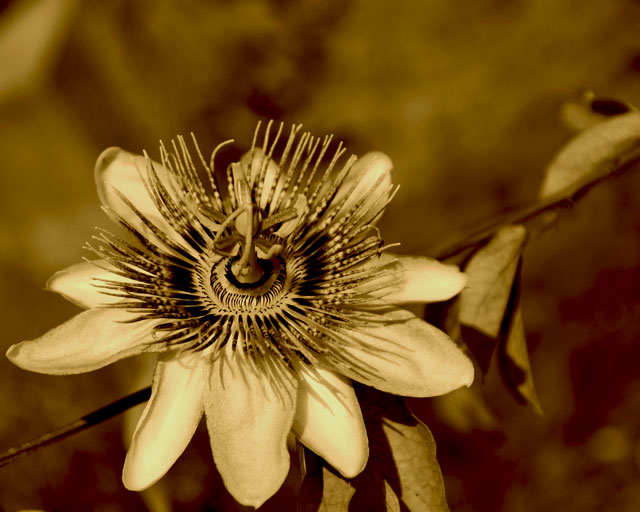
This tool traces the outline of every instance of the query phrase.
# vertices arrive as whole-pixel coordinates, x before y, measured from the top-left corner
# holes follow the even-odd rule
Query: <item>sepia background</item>
[[[332,133],[356,154],[378,149],[391,155],[400,190],[380,224],[386,242],[400,242],[402,253],[432,255],[444,244],[461,238],[480,221],[534,200],[546,165],[573,133],[560,116],[562,105],[588,90],[640,106],[640,2],[636,0],[477,0],[473,2],[352,0],[133,0],[0,0],[0,309],[3,347],[38,336],[80,310],[43,288],[48,276],[88,255],[81,247],[97,226],[108,226],[94,188],[93,168],[97,155],[109,145],[155,154],[158,141],[194,131],[203,150],[211,151],[219,141],[233,138],[246,148],[259,118],[298,122],[317,135]],[[452,512],[633,511],[640,498],[640,173],[600,187],[562,215],[554,227],[532,242],[525,255],[522,302],[533,371],[545,416],[538,416],[515,403],[496,378],[487,378],[486,406],[462,394],[430,401],[426,412],[436,443]],[[238,510],[215,473],[203,424],[183,456],[159,484],[144,495],[125,491],[119,478],[134,417],[130,413],[0,469],[0,505],[6,510],[185,511]],[[17,368],[0,359],[0,451],[51,430],[148,383],[149,361],[128,360],[90,374],[60,377],[33,374]],[[264,510],[294,510],[295,476]]]

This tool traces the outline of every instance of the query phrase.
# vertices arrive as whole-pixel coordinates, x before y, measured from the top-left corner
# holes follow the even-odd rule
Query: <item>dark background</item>
[[[640,105],[640,2],[631,0],[385,1],[287,0],[187,1],[7,0],[0,3],[0,306],[3,346],[36,337],[79,310],[42,288],[50,275],[88,255],[80,248],[98,225],[109,225],[99,207],[93,181],[93,164],[102,149],[114,145],[155,154],[158,140],[194,131],[204,151],[231,137],[248,147],[256,120],[270,118],[300,123],[317,135],[332,133],[356,154],[379,149],[392,157],[400,190],[380,225],[386,242],[402,242],[402,253],[430,255],[445,242],[461,238],[476,222],[534,200],[547,163],[572,134],[559,115],[562,105],[587,90]],[[545,416],[539,417],[515,404],[496,378],[487,379],[488,409],[460,394],[430,402],[431,422],[453,512],[633,511],[640,502],[640,327],[640,174],[601,186],[564,215],[552,229],[531,243],[525,255],[522,301],[534,375]],[[134,417],[118,418],[0,469],[0,503],[8,511],[24,509],[117,511],[236,510],[212,466],[206,433],[202,427],[181,459],[159,484],[141,496],[123,489],[120,473]],[[0,450],[59,426],[148,383],[150,361],[131,359],[91,374],[65,377],[42,376],[23,371],[0,360]],[[296,486],[294,477],[264,510],[286,510]]]

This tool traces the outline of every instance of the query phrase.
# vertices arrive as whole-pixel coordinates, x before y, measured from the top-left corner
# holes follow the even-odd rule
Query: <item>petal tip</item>
[[[98,195],[102,203],[106,205],[108,204],[107,199],[109,194],[105,189],[109,179],[109,170],[124,151],[118,147],[109,147],[103,151],[98,157],[94,169],[94,179],[97,186]]]
[[[473,364],[470,358],[463,353],[465,361],[462,366],[461,371],[462,376],[461,383],[460,387],[464,386],[467,387],[471,387],[475,379],[475,369]]]
[[[456,295],[462,291],[466,287],[468,280],[468,275],[459,269],[459,267],[455,265],[447,265],[450,267],[451,271],[450,277],[452,282],[452,292],[456,289],[455,293],[452,293],[452,297]]]
[[[49,278],[45,284],[45,290],[59,295],[70,302],[85,309],[97,306],[104,302],[96,299],[95,296],[100,296],[99,292],[90,288],[91,292],[87,293],[84,285],[87,280],[79,269],[84,269],[83,263],[79,263],[55,273]]]
[[[34,350],[29,348],[30,340],[27,340],[13,345],[7,350],[5,355],[10,362],[24,370],[33,371],[43,373],[40,363],[39,365],[36,357],[34,359]]]
[[[256,509],[260,508],[266,501],[268,498],[257,497],[255,498],[251,498],[243,499],[242,501],[238,500],[238,504],[239,503],[244,506],[248,506],[252,507]]]
[[[13,345],[7,350],[5,355],[9,361],[20,368],[25,370],[39,372],[43,373],[39,365],[32,346],[30,346],[33,340],[27,340],[20,342]]]
[[[144,491],[155,483],[155,481],[150,481],[150,482],[143,478],[134,471],[128,468],[127,463],[125,459],[125,465],[123,469],[122,479],[124,487],[128,490],[138,492]]]
[[[96,174],[98,174],[105,169],[111,165],[119,156],[124,150],[118,147],[113,146],[106,149],[101,152],[97,159],[95,166],[95,170]]]
[[[256,481],[252,482],[248,481],[238,475],[234,479],[229,479],[227,475],[223,475],[223,481],[227,489],[237,502],[245,506],[251,506],[257,509],[277,493],[284,483],[289,472],[290,466],[290,460],[288,452],[282,456],[281,462],[268,471],[272,477],[261,483]]]
[[[258,509],[278,491],[284,482],[283,478],[281,483],[274,489],[258,489],[254,487],[250,488],[237,488],[225,482],[227,489],[236,501],[243,506],[249,506]]]
[[[46,281],[45,286],[45,290],[57,293],[62,294],[61,289],[61,280],[64,280],[67,274],[66,270],[61,270],[56,272]]]
[[[367,443],[366,456],[356,463],[349,465],[343,464],[341,467],[337,468],[341,475],[348,479],[354,478],[360,474],[364,469],[367,465],[369,453],[368,445]]]
[[[33,342],[36,340],[26,340],[10,346],[5,355],[10,362],[24,370],[42,373],[49,373],[53,374],[54,372],[46,371],[38,357],[37,351],[33,346]]]
[[[19,364],[21,347],[22,343],[18,343],[11,346],[9,348],[6,352],[5,355],[12,363],[18,366],[22,366]]]
[[[127,453],[123,467],[122,474],[122,480],[123,484],[127,490],[138,492],[146,490],[160,480],[166,472],[156,472],[153,467],[145,467],[144,463],[147,459],[139,456],[139,452],[134,456],[136,452],[136,442],[134,437],[132,444]]]
[[[382,186],[391,186],[391,176],[393,168],[393,164],[390,158],[385,154],[381,152],[369,152],[358,159],[353,168],[357,170],[355,174],[359,176],[358,180],[363,180],[372,186],[377,180],[382,179]]]
[[[468,281],[468,275],[459,269],[458,265],[452,264],[441,263],[434,259],[434,268],[440,272],[441,297],[440,300],[448,300],[461,293],[466,286]]]
[[[384,171],[391,171],[393,168],[393,163],[390,157],[384,153],[377,151],[365,153],[359,160],[364,164],[366,162],[366,166],[370,168],[375,166],[375,168]]]

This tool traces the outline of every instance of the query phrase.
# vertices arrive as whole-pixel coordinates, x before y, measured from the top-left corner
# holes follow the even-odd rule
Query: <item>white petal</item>
[[[213,364],[207,365],[208,375],[205,391],[205,411],[214,460],[227,489],[240,504],[259,507],[280,488],[288,473],[290,461],[286,445],[286,439],[292,425],[295,406],[295,381],[290,377],[281,376],[279,389],[270,379],[248,367],[245,359],[237,354],[233,356],[221,356]]]
[[[399,256],[383,253],[376,263],[381,264],[390,263],[388,270],[394,274],[388,279],[390,285],[382,290],[381,297],[387,302],[397,304],[424,303],[448,300],[462,291],[467,281],[467,277],[457,266],[443,264],[434,259],[425,257]]]
[[[173,231],[156,206],[147,189],[142,176],[146,176],[148,163],[144,156],[130,153],[116,147],[105,149],[98,158],[95,168],[95,178],[99,197],[103,204],[120,215],[142,233],[147,233],[148,229],[133,211],[122,200],[118,195],[117,190],[123,195],[143,214],[164,232],[169,233]],[[152,162],[154,170],[165,186],[170,190],[175,186],[166,168],[157,162]]]
[[[261,208],[266,208],[268,198],[275,181],[277,180],[273,194],[272,203],[276,200],[281,193],[285,178],[281,175],[279,166],[270,158],[266,164],[265,161],[266,157],[264,151],[260,148],[254,148],[253,153],[247,152],[242,156],[240,163],[243,167],[250,186],[255,186],[257,180],[262,167],[265,166],[264,175],[264,182],[262,191],[259,202]]]
[[[349,172],[347,177],[333,200],[333,205],[338,205],[345,195],[349,194],[348,198],[336,218],[336,220],[347,214],[359,201],[364,200],[359,209],[365,211],[377,202],[383,205],[387,202],[391,191],[391,172],[393,168],[392,162],[388,156],[380,152],[370,152],[358,159]],[[360,221],[363,224],[376,222],[375,208]]]
[[[342,372],[353,379],[393,394],[408,396],[423,397],[441,395],[463,386],[468,386],[472,383],[474,375],[473,365],[469,359],[450,339],[446,334],[407,311],[390,306],[382,316],[384,323],[352,332],[352,337],[362,343],[360,347],[345,346],[341,349],[371,370],[371,374],[361,375],[347,368]]]
[[[165,474],[183,452],[196,430],[204,411],[203,394],[202,356],[198,353],[187,353],[178,357],[165,355],[159,358],[153,380],[152,395],[139,421],[126,457],[123,472],[123,483],[128,489],[139,491],[151,486]]]
[[[307,199],[303,194],[298,194],[293,202],[292,207],[297,212],[297,217],[283,223],[275,232],[278,236],[285,237],[292,233],[300,222],[301,222],[302,216],[307,206]]]
[[[151,335],[154,322],[147,320],[123,324],[136,316],[122,309],[88,309],[34,340],[24,341],[10,347],[5,355],[16,365],[27,370],[49,374],[71,374],[92,371],[124,358],[146,351],[158,350],[155,345],[147,345],[151,340]]]
[[[353,478],[363,470],[367,462],[369,451],[367,435],[359,405],[352,386],[349,380],[332,372],[317,369],[320,378],[307,372],[301,373],[298,391],[298,401],[293,429],[301,442],[328,462],[347,478]]]
[[[101,280],[108,280],[126,282],[126,279],[105,269],[112,266],[105,260],[98,260],[94,262],[81,262],[73,265],[54,274],[46,283],[46,289],[58,293],[68,300],[83,308],[91,308],[119,302],[122,298],[104,293],[100,289]]]

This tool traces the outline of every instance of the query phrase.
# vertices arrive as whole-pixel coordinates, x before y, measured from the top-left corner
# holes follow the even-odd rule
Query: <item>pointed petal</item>
[[[381,296],[386,302],[397,304],[424,303],[448,300],[462,291],[467,281],[467,277],[457,266],[443,264],[434,259],[425,257],[397,256],[384,252],[376,263],[381,264],[390,263],[389,270],[395,274],[389,279],[389,286],[383,289]]]
[[[112,147],[103,151],[96,162],[95,171],[95,178],[98,194],[103,205],[114,211],[134,226],[142,233],[147,233],[148,229],[123,201],[118,195],[116,190],[122,194],[143,214],[164,232],[174,232],[160,213],[147,189],[142,176],[146,176],[148,163],[144,156],[130,153],[116,147]],[[166,168],[157,162],[152,162],[153,167],[158,176],[166,187],[175,187]]]
[[[186,353],[181,355],[163,354],[159,358],[153,380],[151,397],[139,421],[126,457],[123,472],[123,481],[126,488],[137,491],[148,488],[162,477],[180,456],[196,431],[204,410],[203,395],[202,355],[198,353]]]
[[[271,189],[275,183],[275,189],[273,193],[272,202],[280,196],[284,182],[284,178],[281,174],[279,166],[271,159],[266,160],[266,156],[263,150],[259,148],[255,148],[252,152],[248,152],[243,155],[240,162],[249,181],[250,187],[257,187],[257,181],[261,172],[264,172],[264,182],[259,202],[259,206],[264,209],[266,207]],[[264,171],[261,170],[264,165]]]
[[[128,281],[124,278],[107,270],[111,265],[105,260],[97,260],[93,262],[80,262],[55,273],[46,283],[46,288],[61,295],[72,303],[84,308],[91,308],[119,302],[122,298],[104,293],[100,289],[101,280]]]
[[[302,216],[307,206],[307,199],[303,194],[298,194],[293,202],[292,207],[297,213],[297,217],[283,223],[275,232],[278,236],[285,237],[292,233],[300,222],[301,222]]]
[[[388,156],[380,152],[370,152],[359,158],[353,166],[333,201],[337,206],[347,193],[350,196],[342,207],[336,219],[346,215],[359,201],[363,200],[359,208],[363,211],[372,208],[361,222],[361,224],[374,223],[379,215],[376,208],[371,207],[377,202],[381,208],[388,201],[392,184],[391,180],[392,162]]]
[[[146,320],[132,323],[123,323],[136,318],[133,314],[121,309],[98,308],[85,311],[36,339],[21,342],[10,347],[5,355],[16,365],[27,370],[49,374],[73,374],[95,370],[121,359],[146,351],[157,350],[156,346],[147,344],[152,340],[151,335],[154,322]]]
[[[361,375],[346,368],[343,372],[351,378],[389,393],[406,396],[423,397],[441,395],[463,386],[468,386],[472,383],[474,375],[473,365],[469,359],[450,339],[445,333],[425,322],[408,311],[389,306],[382,315],[384,322],[371,327],[352,331],[352,337],[361,343],[361,347],[345,346],[343,350],[372,372]]]
[[[328,462],[347,478],[353,478],[363,470],[367,462],[369,451],[367,435],[360,408],[352,386],[349,380],[330,371],[316,370],[318,375],[316,376],[307,371],[301,374],[298,392],[298,400],[293,429],[301,442]]]
[[[214,460],[227,488],[237,501],[244,505],[258,507],[279,489],[288,473],[290,461],[285,441],[292,425],[295,406],[295,381],[289,376],[282,375],[277,388],[276,383],[249,366],[241,354],[237,352],[230,356],[221,356],[212,364],[206,366],[205,411]]]

